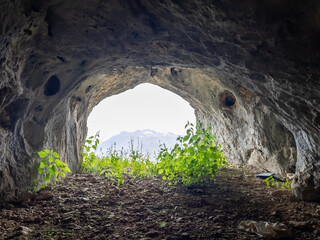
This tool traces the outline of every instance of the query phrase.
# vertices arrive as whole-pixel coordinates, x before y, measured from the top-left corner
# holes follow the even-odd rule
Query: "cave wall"
[[[295,170],[296,176],[293,186],[294,193],[299,199],[320,201],[320,176],[319,172],[320,140],[320,92],[320,46],[318,42],[320,35],[320,7],[318,1],[243,1],[239,2],[228,0],[213,1],[169,0],[150,1],[142,0],[101,1],[23,0],[2,0],[0,4],[0,196],[0,202],[13,199],[31,186],[38,162],[35,152],[45,147],[57,150],[74,171],[79,169],[81,146],[86,134],[86,120],[93,106],[104,98],[121,92],[143,82],[153,83],[172,91],[186,99],[196,111],[197,118],[212,124],[230,162],[258,165],[281,174]]]

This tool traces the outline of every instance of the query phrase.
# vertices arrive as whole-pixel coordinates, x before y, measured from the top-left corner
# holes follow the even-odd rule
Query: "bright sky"
[[[178,134],[184,135],[185,131],[184,127],[188,120],[194,124],[196,121],[193,108],[189,104],[189,103],[174,93],[152,84],[145,83],[139,85],[133,89],[127,91],[120,94],[109,97],[100,102],[97,106],[94,107],[88,118],[87,127],[88,125],[88,136],[96,135],[94,134],[100,130],[100,140],[103,141],[123,131],[133,132],[139,129],[141,130],[148,129],[164,133],[170,132]]]

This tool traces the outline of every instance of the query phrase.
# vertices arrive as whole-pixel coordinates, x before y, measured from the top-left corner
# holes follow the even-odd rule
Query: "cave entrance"
[[[88,132],[87,137],[93,136],[99,131],[101,145],[98,148],[97,153],[102,155],[107,153],[112,148],[116,150],[124,149],[128,152],[133,148],[140,151],[149,157],[154,158],[159,149],[159,145],[164,143],[168,148],[172,148],[176,142],[177,136],[185,134],[184,126],[188,121],[195,124],[196,120],[194,110],[187,101],[176,94],[170,91],[149,83],[143,83],[131,89],[116,95],[114,95],[103,100],[94,107],[88,118],[87,122]]]
[[[186,105],[192,107],[197,119],[212,126],[212,130],[217,138],[216,142],[222,146],[229,163],[238,164],[249,164],[261,167],[270,171],[284,175],[288,172],[293,172],[296,161],[296,154],[294,138],[291,132],[279,123],[273,112],[269,111],[254,93],[242,86],[235,86],[227,79],[210,69],[194,69],[182,67],[172,67],[154,66],[150,68],[128,67],[112,74],[98,74],[86,79],[74,94],[80,95],[85,94],[83,101],[74,100],[79,106],[76,111],[80,120],[77,125],[81,126],[81,121],[85,119],[89,127],[89,136],[94,135],[97,131],[101,130],[100,136],[102,141],[123,131],[133,132],[137,129],[153,128],[143,123],[146,119],[149,124],[157,121],[148,119],[157,113],[149,113],[145,108],[142,112],[147,115],[140,120],[136,119],[144,114],[137,112],[136,108],[139,104],[134,100],[126,100],[122,105],[118,105],[120,96],[135,91],[128,89],[138,88],[145,85],[160,89],[171,94],[175,93],[177,98],[183,98]],[[173,119],[178,118],[182,115],[179,111],[183,108],[173,106],[173,102],[167,97],[160,97],[160,102],[166,111],[162,115],[172,116],[161,122],[167,126],[172,126]],[[140,105],[145,104],[149,105],[149,109],[153,109],[151,101],[157,96],[149,90],[149,96],[145,97],[140,93],[142,99]],[[108,133],[104,133],[98,123],[90,123],[95,110],[104,116],[97,118],[101,125],[106,127]],[[104,100],[113,102],[113,111],[105,109],[98,110],[103,104]],[[134,121],[143,126],[133,129],[126,129],[125,125]],[[82,135],[79,143],[83,144],[86,136]],[[117,119],[115,115],[120,113],[125,115]],[[182,129],[188,119],[184,119],[181,124]],[[116,130],[115,124],[120,125],[121,129]],[[123,110],[126,106],[129,110]],[[114,123],[106,123],[111,120]]]

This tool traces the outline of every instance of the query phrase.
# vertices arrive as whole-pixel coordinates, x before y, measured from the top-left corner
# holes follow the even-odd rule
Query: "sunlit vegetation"
[[[68,166],[69,165],[61,160],[60,159],[60,155],[52,150],[45,149],[42,151],[38,152],[39,157],[42,159],[38,168],[38,173],[40,178],[40,182],[44,182],[42,184],[42,188],[45,188],[47,184],[53,183],[55,184],[59,181],[59,177],[60,178],[66,177],[66,173],[71,173],[71,171]],[[37,185],[38,183],[38,178],[34,179],[34,183]],[[35,187],[34,191],[38,191],[37,187]]]
[[[198,122],[196,126],[189,123],[185,126],[186,132],[185,136],[177,138],[177,142],[172,150],[167,149],[163,144],[155,162],[151,161],[148,156],[143,156],[139,150],[131,150],[128,157],[120,151],[111,150],[103,157],[97,156],[95,153],[100,142],[99,135],[89,137],[86,141],[84,146],[82,168],[83,172],[88,173],[93,173],[104,174],[106,177],[116,179],[119,185],[124,183],[124,176],[127,174],[136,177],[152,177],[161,176],[163,180],[168,181],[168,185],[173,185],[182,184],[187,186],[198,185],[202,185],[212,181],[219,168],[228,164],[224,156],[220,145],[215,144],[216,139],[213,134],[210,127],[203,128],[202,123]]]

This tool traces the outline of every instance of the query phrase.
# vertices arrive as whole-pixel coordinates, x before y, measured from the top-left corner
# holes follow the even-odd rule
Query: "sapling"
[[[39,157],[43,159],[42,161],[41,159],[40,165],[38,168],[38,173],[41,177],[44,182],[43,184],[42,182],[42,188],[45,188],[46,184],[51,182],[49,181],[51,181],[55,184],[59,181],[59,177],[65,177],[67,172],[71,172],[71,171],[68,166],[68,164],[60,160],[60,155],[52,150],[45,149],[42,151],[38,152]],[[38,179],[34,179],[34,183],[38,183]],[[37,188],[35,188],[35,191],[37,191]]]

